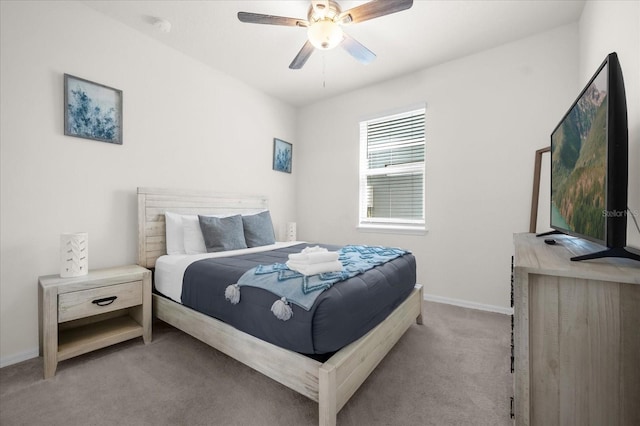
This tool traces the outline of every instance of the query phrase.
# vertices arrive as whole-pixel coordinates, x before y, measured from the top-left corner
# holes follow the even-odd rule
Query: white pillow
[[[166,237],[166,244],[167,254],[171,255],[178,254],[185,254],[184,238],[182,218],[182,215],[165,211]]]
[[[165,212],[166,232],[166,242],[167,254],[171,255],[180,254],[196,254],[207,253],[206,248],[200,227],[197,215],[183,215],[169,212]]]
[[[204,238],[200,226],[199,220],[197,215],[183,215],[182,218],[183,242],[183,246],[186,254],[198,254],[207,253]]]

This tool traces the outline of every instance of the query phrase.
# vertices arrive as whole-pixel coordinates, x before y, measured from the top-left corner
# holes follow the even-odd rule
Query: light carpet
[[[148,346],[139,338],[59,363],[53,379],[43,380],[42,358],[37,358],[0,369],[0,422],[3,426],[21,425],[314,425],[319,421],[317,404],[163,322],[154,321],[153,340]],[[424,302],[424,324],[412,326],[338,414],[338,426],[403,425],[512,425],[509,414],[513,379],[510,373],[510,316],[430,302]]]

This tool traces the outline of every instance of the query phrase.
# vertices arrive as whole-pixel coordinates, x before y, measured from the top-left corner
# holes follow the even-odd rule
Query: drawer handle
[[[108,297],[94,300],[93,299],[92,303],[97,305],[98,306],[105,306],[109,305],[114,302],[117,298],[117,296],[112,296]]]

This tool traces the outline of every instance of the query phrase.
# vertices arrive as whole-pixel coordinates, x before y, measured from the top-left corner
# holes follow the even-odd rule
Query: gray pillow
[[[242,217],[238,215],[220,218],[216,217],[204,216],[198,216],[201,230],[203,235],[207,252],[216,252],[247,248],[244,235]]]
[[[248,247],[255,247],[273,244],[275,243],[274,229],[269,211],[265,211],[258,214],[245,216],[242,216],[242,220],[244,229],[244,237]]]

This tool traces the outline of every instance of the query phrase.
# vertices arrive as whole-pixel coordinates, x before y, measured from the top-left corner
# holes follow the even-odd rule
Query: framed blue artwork
[[[122,144],[122,91],[107,86],[70,75],[64,73],[64,134],[66,135],[116,144]]]
[[[273,170],[289,173],[291,173],[292,165],[292,144],[276,138],[274,138],[273,161]]]

